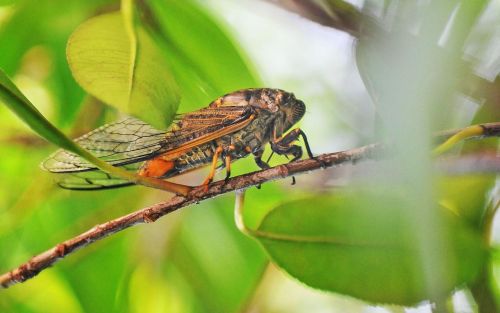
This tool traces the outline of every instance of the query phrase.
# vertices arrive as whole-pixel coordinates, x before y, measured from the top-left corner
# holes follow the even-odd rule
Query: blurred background
[[[175,1],[151,1],[150,6],[160,25],[167,25],[172,46],[181,49],[198,49],[191,59],[203,73],[198,78],[217,81],[211,88],[194,87],[192,92],[181,83],[181,100],[178,111],[185,112],[204,107],[217,96],[241,88],[264,86],[289,90],[306,103],[307,112],[299,126],[306,132],[314,154],[345,150],[388,138],[401,146],[414,145],[416,152],[409,157],[403,153],[396,169],[388,163],[375,170],[370,163],[331,169],[297,177],[297,184],[292,187],[290,179],[267,183],[259,190],[252,188],[246,192],[246,219],[250,225],[282,203],[333,190],[341,190],[349,181],[376,182],[384,172],[393,176],[387,184],[408,181],[425,184],[432,172],[430,162],[423,153],[430,151],[430,133],[438,130],[462,127],[475,123],[499,120],[499,85],[494,83],[500,67],[500,1],[479,1],[475,6],[462,1],[349,1],[353,8],[379,22],[381,29],[394,32],[384,40],[372,40],[371,20],[361,30],[354,27],[348,32],[321,22],[318,14],[308,15],[307,6],[287,6],[287,1],[228,0],[188,1],[177,8],[177,19],[185,23],[177,28],[168,26]],[[228,194],[177,211],[153,223],[128,229],[74,253],[33,279],[0,292],[0,312],[351,312],[374,313],[399,312],[417,313],[431,312],[431,305],[425,302],[409,307],[370,304],[354,298],[308,287],[274,265],[258,242],[244,235],[236,228],[233,215],[234,194]],[[0,272],[6,272],[39,253],[98,224],[169,198],[170,194],[139,186],[122,189],[93,192],[63,191],[55,185],[55,178],[39,168],[40,162],[58,148],[42,140],[4,106],[0,107]],[[111,0],[0,0],[0,66],[43,114],[49,120],[73,138],[120,117],[121,113],[85,92],[74,79],[66,59],[66,44],[71,33],[83,22],[92,17],[120,9],[120,2]],[[479,312],[468,289],[457,288],[450,301],[456,312]],[[495,175],[487,175],[482,190],[473,189],[478,198],[475,207],[486,206],[486,197],[498,197]],[[432,211],[423,209],[416,216],[416,230],[421,234],[435,221]],[[207,173],[201,170],[175,179],[189,185],[199,184]],[[252,159],[235,162],[234,175],[256,170]],[[335,21],[333,9],[338,1],[313,1]],[[433,57],[439,53],[425,47],[425,42],[438,42],[447,57]],[[421,187],[416,205],[435,191]],[[189,64],[180,60],[175,71],[190,73]],[[498,261],[493,257],[491,264],[495,278],[500,274]],[[417,40],[395,31],[404,29],[413,35],[424,34]],[[189,24],[192,16],[201,16],[197,23],[190,29]],[[500,234],[493,226],[493,247]],[[286,163],[286,158],[273,158],[273,164]],[[196,15],[180,14],[186,9],[195,9]],[[493,85],[490,89],[481,87],[484,80]],[[380,55],[370,58],[378,44]],[[492,279],[493,290],[498,288],[497,280]],[[468,70],[463,69],[462,60],[467,60]],[[408,90],[405,83],[420,88]],[[186,81],[196,83],[187,73]],[[435,83],[447,81],[446,88]],[[217,77],[224,74],[226,82]]]

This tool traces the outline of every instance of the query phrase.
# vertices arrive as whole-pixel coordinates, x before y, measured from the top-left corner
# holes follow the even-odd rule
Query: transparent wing
[[[129,117],[115,123],[105,125],[75,140],[76,142],[99,158],[109,163],[117,166],[142,161],[160,153],[165,145],[165,131],[158,130],[143,122],[137,119]],[[95,169],[94,165],[81,158],[77,155],[68,151],[62,149],[57,151],[42,163],[42,167],[51,172],[58,173],[77,172]]]
[[[169,127],[166,131],[158,130],[146,123],[130,117],[114,123],[105,125],[75,140],[79,144],[99,158],[116,166],[121,166],[144,161],[152,158],[160,154],[169,152],[182,147],[190,148],[212,140],[218,136],[226,134],[230,131],[235,131],[244,126],[252,111],[251,107],[233,107],[229,106],[221,108],[207,108],[184,114]],[[73,153],[62,149],[57,151],[42,163],[43,168],[54,173],[71,173],[97,170],[95,166]],[[86,175],[73,175],[73,177],[81,178]],[[107,178],[103,175],[99,182]],[[93,179],[89,173],[87,179]]]

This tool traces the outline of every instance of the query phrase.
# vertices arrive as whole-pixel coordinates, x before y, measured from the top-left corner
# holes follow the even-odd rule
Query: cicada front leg
[[[272,150],[276,153],[280,155],[292,155],[293,157],[291,161],[292,162],[301,158],[303,153],[302,149],[300,146],[292,144],[301,136],[303,138],[306,150],[309,158],[314,158],[312,153],[306,136],[300,128],[296,128],[291,131],[285,135],[281,137],[276,138],[270,143]]]
[[[303,151],[301,147],[293,144],[300,136],[303,138],[305,147],[309,158],[314,158],[310,148],[309,143],[305,134],[300,128],[296,128],[291,131],[284,136],[276,138],[270,143],[272,151],[280,155],[284,155],[286,156],[291,155],[294,157],[289,161],[291,162],[295,161],[301,158],[303,154]],[[295,185],[296,181],[294,176],[292,176],[292,185]]]
[[[269,164],[266,162],[262,160],[263,152],[265,151],[262,149],[260,149],[255,152],[252,153],[254,157],[255,163],[262,169],[266,169],[270,168]]]

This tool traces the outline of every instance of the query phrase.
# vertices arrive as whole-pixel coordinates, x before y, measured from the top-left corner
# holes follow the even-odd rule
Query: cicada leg
[[[263,149],[260,149],[255,152],[251,153],[253,154],[255,163],[262,169],[266,169],[270,168],[269,163],[268,165],[269,158],[267,162],[262,160],[262,158],[264,151]],[[258,189],[261,189],[261,184],[259,184],[255,187]]]
[[[226,171],[226,175],[225,180],[227,182],[231,175],[231,152],[235,150],[236,149],[234,145],[231,145],[224,149],[224,159]]]
[[[287,156],[292,154],[293,158],[289,161],[291,162],[295,161],[301,158],[303,154],[303,151],[301,147],[293,144],[301,135],[309,158],[313,158],[309,143],[305,134],[300,128],[296,128],[291,131],[284,136],[274,139],[271,143],[271,147],[273,152],[278,154]],[[292,177],[292,186],[296,183],[294,175]]]
[[[201,185],[205,187],[205,192],[208,191],[208,186],[213,180],[217,168],[217,164],[219,157],[223,156],[224,165],[226,169],[226,176],[225,180],[227,181],[231,174],[231,152],[236,148],[232,145],[225,148],[221,147],[223,146],[218,146],[215,151],[212,160],[212,162],[209,174]]]
[[[214,174],[215,176],[215,171],[217,166],[217,162],[221,153],[222,153],[223,149],[221,146],[218,146],[214,152],[213,159],[212,157],[212,162],[209,174],[207,177],[201,185],[204,186],[205,190],[205,192],[208,191],[208,186],[213,180]]]
[[[311,151],[309,143],[305,134],[300,128],[296,128],[291,131],[284,136],[274,139],[271,143],[271,147],[274,152],[281,155],[293,155],[291,162],[301,158],[303,153],[301,147],[297,145],[293,145],[293,142],[297,140],[300,136],[303,138],[305,147],[309,158],[313,158],[313,155]]]
[[[267,162],[263,161],[262,158],[264,150],[262,149],[259,150],[253,153],[254,159],[256,164],[262,169],[267,169],[270,167]]]

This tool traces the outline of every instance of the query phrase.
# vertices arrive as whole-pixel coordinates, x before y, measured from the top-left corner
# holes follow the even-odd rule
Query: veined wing
[[[95,130],[76,139],[76,142],[99,158],[113,165],[121,165],[138,162],[150,158],[161,151],[165,137],[165,131],[160,131],[137,119],[129,117],[114,123],[105,125]],[[42,167],[50,172],[59,173],[77,172],[95,169],[95,166],[77,155],[71,152],[62,149],[57,151],[42,163]]]
[[[220,108],[207,108],[184,114],[165,131],[158,130],[135,118],[128,118],[112,124],[105,125],[77,139],[75,141],[101,159],[116,166],[120,166],[144,161],[163,153],[176,154],[219,137],[241,129],[251,121],[252,107],[225,106]],[[42,163],[42,167],[51,172],[58,173],[68,173],[95,170],[95,166],[73,153],[63,150],[59,150]]]

